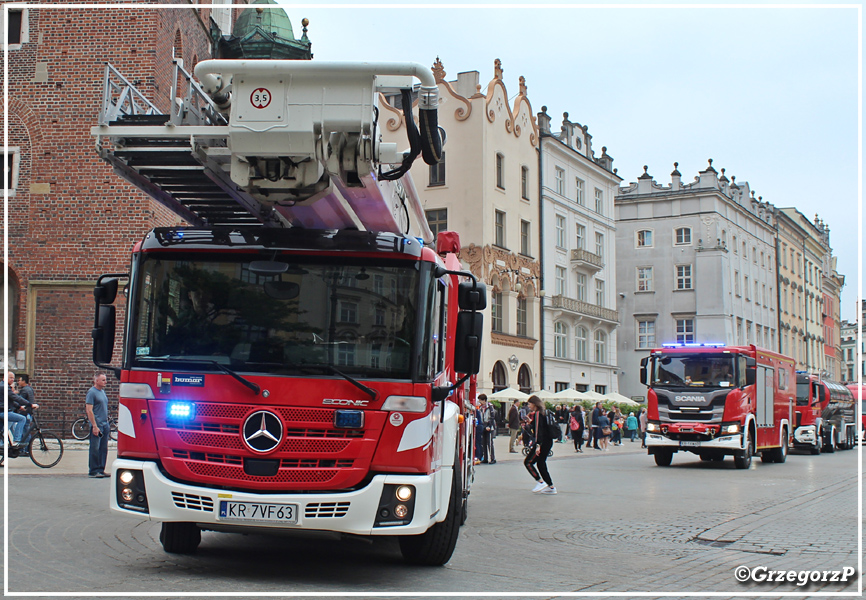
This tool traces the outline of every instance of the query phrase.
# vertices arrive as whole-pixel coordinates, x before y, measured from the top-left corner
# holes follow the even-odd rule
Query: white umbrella
[[[512,388],[506,388],[500,391],[489,395],[488,398],[499,399],[523,400],[527,400],[530,396],[522,391]]]
[[[543,389],[532,393],[531,395],[534,395],[543,400],[553,400],[559,398],[555,394],[549,391]]]
[[[608,399],[607,397],[598,393],[594,391],[588,391],[584,393],[586,399],[594,401],[603,401]]]
[[[570,388],[566,388],[558,392],[554,395],[556,398],[573,402],[579,400],[588,400],[590,399],[586,394],[576,390]]]
[[[616,392],[606,394],[606,398],[612,401],[617,403],[630,405],[637,406],[641,405],[637,402]]]

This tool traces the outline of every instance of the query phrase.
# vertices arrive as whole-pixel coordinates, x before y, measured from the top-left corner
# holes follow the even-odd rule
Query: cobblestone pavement
[[[506,437],[497,439],[498,464],[478,466],[470,501],[470,515],[451,561],[443,568],[405,567],[393,540],[368,541],[205,533],[198,554],[186,557],[164,554],[158,542],[159,525],[122,517],[107,511],[109,481],[86,479],[86,451],[71,448],[56,468],[45,471],[20,458],[9,462],[9,591],[18,592],[116,593],[121,598],[131,591],[165,593],[321,593],[341,596],[346,592],[394,593],[537,594],[549,599],[576,592],[598,597],[617,592],[647,593],[662,599],[668,594],[803,592],[821,598],[837,592],[857,593],[857,576],[844,583],[814,583],[802,588],[793,583],[739,584],[733,573],[738,566],[776,570],[833,570],[857,566],[857,450],[817,456],[791,455],[785,465],[764,464],[757,458],[749,470],[735,470],[732,461],[707,463],[690,454],[675,455],[672,467],[660,468],[630,441],[605,453],[589,449],[576,455],[570,445],[557,444],[549,464],[559,494],[541,497],[530,492],[533,482],[521,464],[522,454],[508,454]]]

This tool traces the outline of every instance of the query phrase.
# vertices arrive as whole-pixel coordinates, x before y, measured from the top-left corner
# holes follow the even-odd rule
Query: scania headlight
[[[660,431],[660,427],[658,423],[652,422],[648,422],[647,425],[647,431],[650,432],[654,432],[656,433]]]
[[[740,432],[740,425],[737,423],[731,423],[727,424],[723,424],[721,430],[722,434],[736,434]]]

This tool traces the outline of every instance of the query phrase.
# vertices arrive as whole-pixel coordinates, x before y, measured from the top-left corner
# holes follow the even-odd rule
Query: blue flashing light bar
[[[668,348],[697,347],[723,347],[727,345],[724,343],[717,343],[713,342],[711,343],[663,343],[662,347]]]
[[[195,405],[191,402],[173,401],[168,403],[167,412],[169,418],[185,420],[192,420],[195,416]]]

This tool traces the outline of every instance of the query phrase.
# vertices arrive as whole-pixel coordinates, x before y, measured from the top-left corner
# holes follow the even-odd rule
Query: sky
[[[643,173],[643,165],[660,185],[669,185],[674,161],[687,184],[713,159],[713,164],[777,207],[796,207],[812,221],[816,213],[831,228],[831,246],[838,259],[837,270],[846,276],[841,309],[842,318],[854,321],[859,286],[859,163],[860,14],[856,5],[610,5],[550,4],[536,6],[497,4],[452,5],[406,4],[295,5],[283,2],[297,37],[301,35],[301,18],[309,18],[308,32],[315,60],[416,62],[429,67],[439,57],[450,81],[463,71],[479,71],[483,87],[493,76],[494,59],[502,60],[504,82],[513,101],[521,74],[525,78],[534,114],[546,105],[556,131],[565,111],[571,121],[588,126],[597,157],[605,145],[625,186]]]

